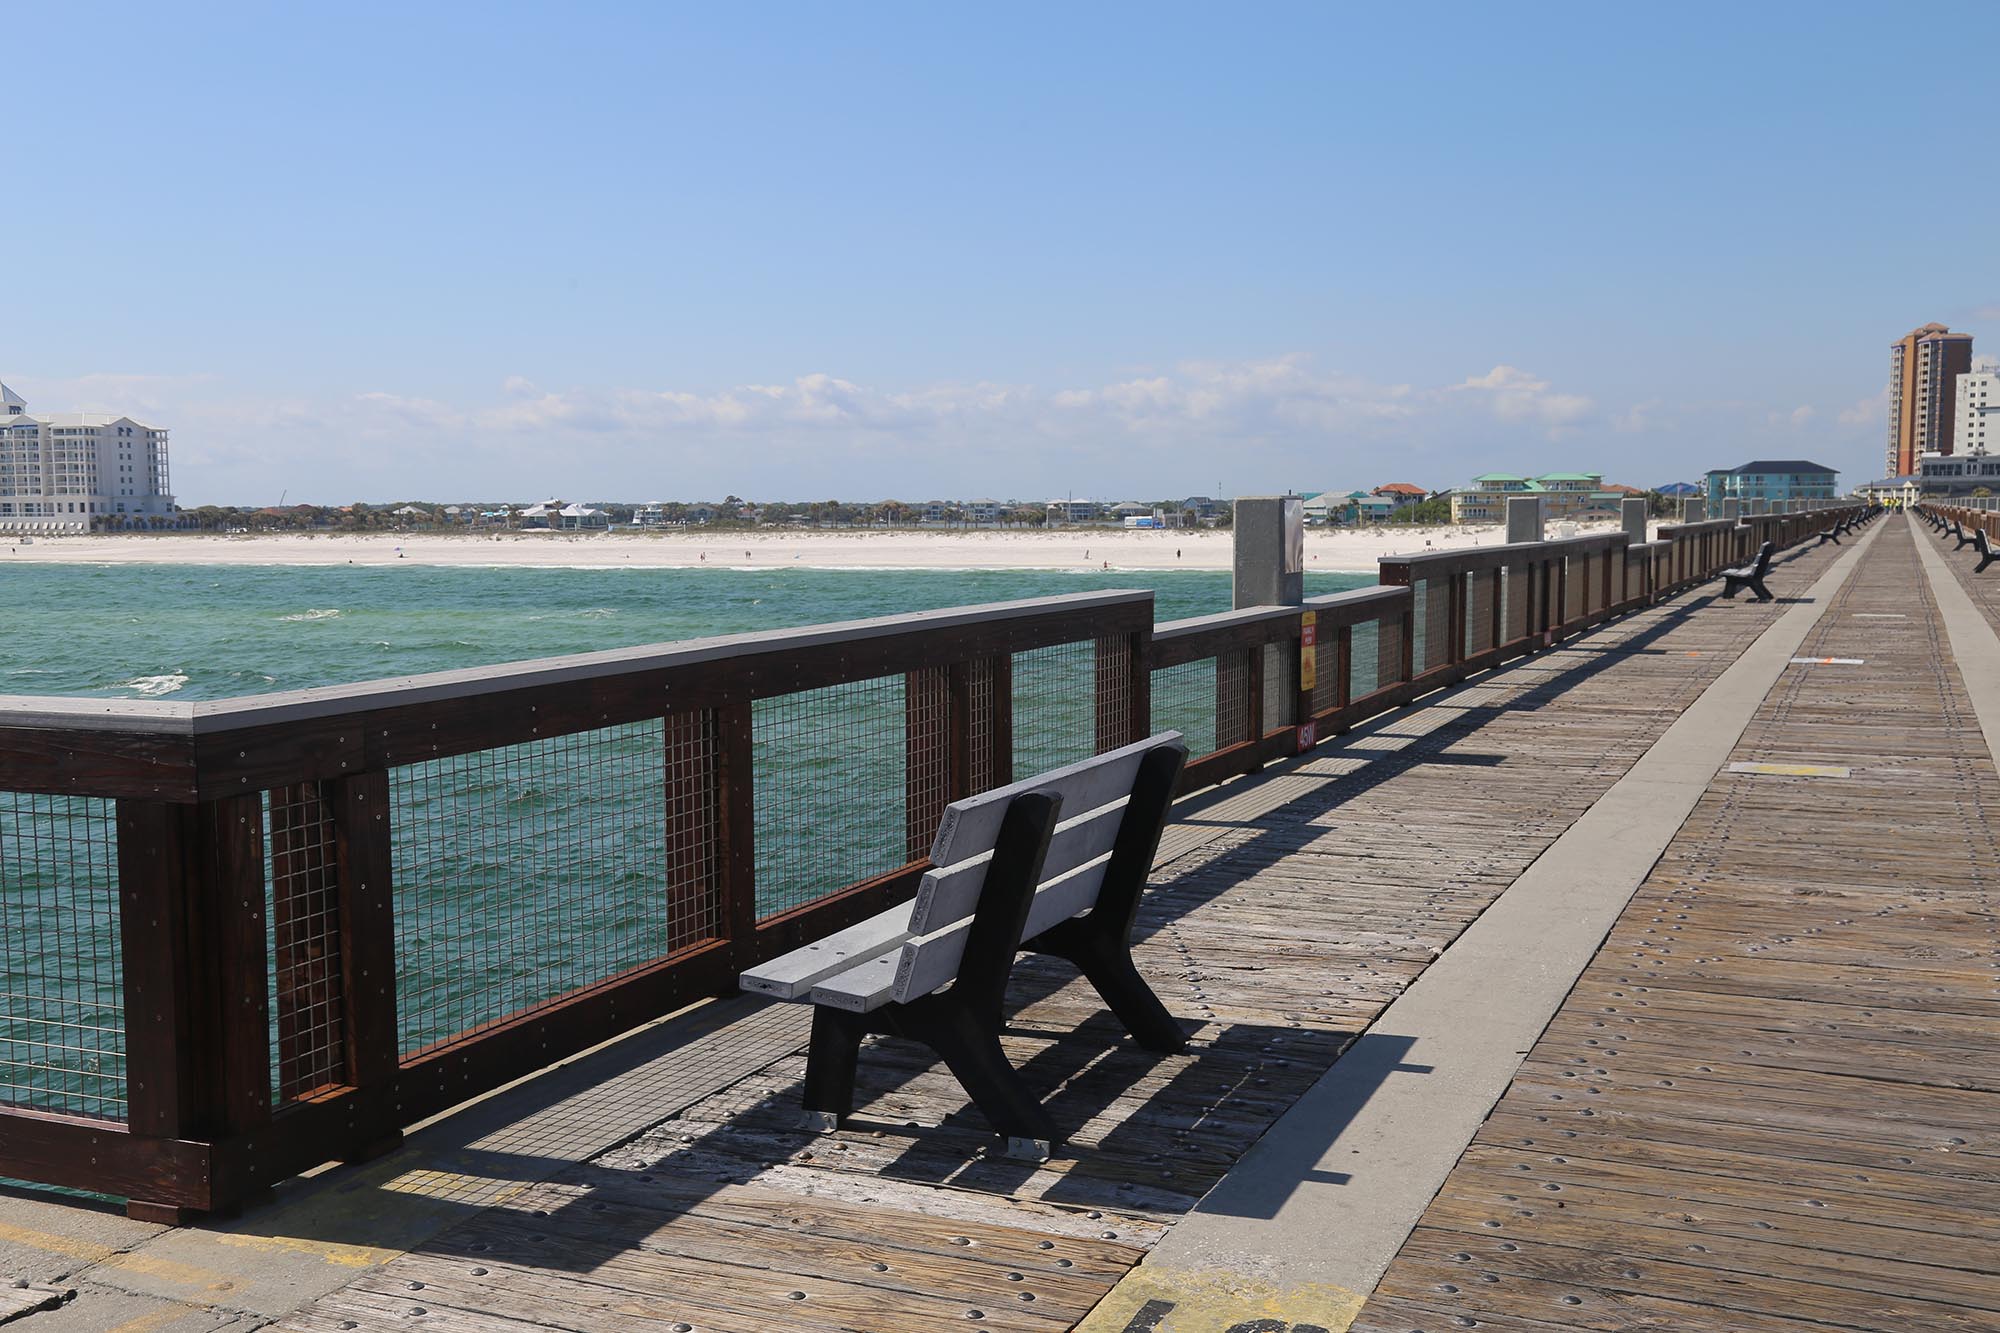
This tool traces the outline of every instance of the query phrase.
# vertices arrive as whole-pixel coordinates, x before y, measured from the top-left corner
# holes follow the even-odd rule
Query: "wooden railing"
[[[1946,503],[1926,502],[1915,507],[1919,514],[1933,516],[1944,523],[1956,522],[1968,532],[1984,530],[1990,543],[2000,542],[2000,513],[1993,510]]]
[[[1801,538],[1842,516],[1825,510],[1773,526],[1688,525],[1635,548],[1621,534],[1386,559],[1380,587],[1154,626],[1151,593],[1088,594],[732,637],[213,703],[0,698],[0,891],[10,929],[0,939],[0,1175],[128,1197],[134,1215],[167,1219],[238,1207],[276,1182],[328,1160],[365,1158],[396,1142],[403,1127],[731,985],[740,970],[910,895],[948,802],[1170,726],[1190,733],[1190,787],[1248,772],[1429,692],[1665,595],[1740,557],[1758,530]]]

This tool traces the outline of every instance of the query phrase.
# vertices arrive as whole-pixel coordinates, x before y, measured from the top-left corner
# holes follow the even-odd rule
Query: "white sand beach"
[[[1228,531],[1153,531],[1105,529],[924,531],[920,530],[768,530],[722,531],[696,529],[665,532],[562,533],[558,532],[213,535],[189,533],[8,537],[0,550],[8,561],[69,563],[306,566],[413,564],[434,566],[583,567],[797,567],[831,569],[1037,569],[1226,570],[1231,566],[1232,542]],[[1307,567],[1310,571],[1373,573],[1381,556],[1499,544],[1503,537],[1497,525],[1311,530],[1306,537]]]

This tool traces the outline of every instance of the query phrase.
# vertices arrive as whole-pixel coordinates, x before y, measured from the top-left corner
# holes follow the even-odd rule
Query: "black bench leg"
[[[1142,1048],[1161,1053],[1178,1052],[1186,1047],[1187,1033],[1141,975],[1133,961],[1128,940],[1108,929],[1098,918],[1088,917],[1065,922],[1038,937],[1031,947],[1073,963]]]
[[[859,1049],[866,1030],[864,1016],[817,1005],[814,1011],[803,1102],[809,1119],[817,1122],[814,1127],[831,1129],[853,1112]]]
[[[1996,560],[2000,560],[2000,551],[1995,553],[1981,556],[1974,573],[1982,573],[1992,563]]]
[[[1741,582],[1733,578],[1725,577],[1725,586],[1721,596],[1726,600],[1733,600],[1742,587]]]
[[[940,1056],[996,1131],[1008,1141],[1009,1155],[1046,1156],[1060,1136],[1055,1123],[1016,1070],[1007,1060],[997,1034],[986,1022],[966,1009],[952,1006],[936,1014],[933,1022],[925,1023],[921,1039]]]
[[[1751,579],[1749,585],[1759,602],[1769,602],[1775,599],[1768,589],[1762,577]]]
[[[1168,1053],[1181,1051],[1187,1043],[1186,1032],[1139,973],[1126,946],[1095,932],[1079,930],[1062,951],[1082,972],[1141,1047],[1153,1052]]]

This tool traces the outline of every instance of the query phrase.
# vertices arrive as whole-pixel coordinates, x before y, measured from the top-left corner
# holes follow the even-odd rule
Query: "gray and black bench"
[[[1775,542],[1767,540],[1760,547],[1756,557],[1751,565],[1721,570],[1725,585],[1722,596],[1726,599],[1733,599],[1737,593],[1747,586],[1760,602],[1774,600],[1765,583],[1775,550]]]
[[[1823,530],[1818,534],[1818,539],[1816,546],[1830,542],[1836,545],[1841,545],[1840,536],[1845,530],[1845,526],[1838,524],[1831,528]]]
[[[829,1131],[852,1113],[860,1045],[868,1033],[915,1039],[942,1058],[1016,1158],[1046,1159],[1061,1136],[1052,1118],[1004,1055],[1000,1041],[1006,985],[1021,949],[1056,955],[1074,963],[1141,1046],[1161,1053],[1182,1049],[1187,1034],[1141,977],[1131,958],[1130,939],[1137,908],[1187,756],[1180,733],[1169,733],[951,804],[946,809],[917,896],[906,904],[741,973],[744,990],[815,1005],[803,1098],[809,1127]]]
[[[1973,535],[1965,530],[1961,522],[1953,520],[1951,526],[1951,535],[1957,540],[1954,550],[1961,549],[1975,541]]]
[[[2000,552],[1995,551],[1986,532],[1983,528],[1975,530],[1975,549],[1978,556],[1978,562],[1974,573],[1983,573],[1986,568],[2000,558]]]

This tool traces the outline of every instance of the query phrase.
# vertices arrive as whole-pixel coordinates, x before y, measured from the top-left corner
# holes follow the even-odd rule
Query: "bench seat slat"
[[[903,903],[824,938],[744,971],[739,978],[742,989],[786,1000],[804,1000],[815,984],[869,959],[886,954],[893,959],[897,947],[912,936],[911,919],[914,903]]]
[[[1082,814],[1129,795],[1138,768],[1147,753],[1165,743],[1181,741],[1180,733],[1168,732],[1034,777],[952,803],[945,812],[929,858],[934,866],[946,867],[990,851],[1013,798],[1028,792],[1049,792],[1061,795],[1065,810]]]
[[[907,940],[896,955],[892,992],[888,997],[904,1003],[935,991],[955,978],[972,925],[968,917],[929,935]],[[1108,866],[1108,858],[1101,858],[1060,878],[1043,882],[1029,910],[1022,937],[1025,941],[1093,906]]]
[[[909,935],[926,935],[974,914],[991,859],[989,854],[926,874],[919,888],[909,919]],[[1091,812],[1058,827],[1050,843],[1043,871],[1044,882],[1057,877],[1112,850],[1129,801],[1121,800]]]
[[[895,989],[899,954],[891,951],[829,977],[813,987],[810,993],[812,1003],[858,1013],[868,1013],[889,1002]]]

